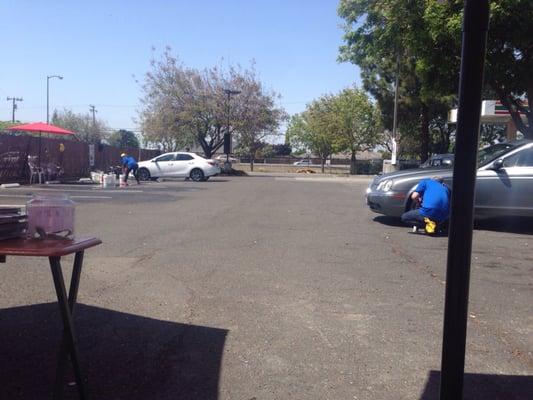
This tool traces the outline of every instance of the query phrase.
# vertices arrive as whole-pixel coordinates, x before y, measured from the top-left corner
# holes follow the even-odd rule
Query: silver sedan
[[[503,216],[526,216],[533,217],[533,140],[522,140],[506,143],[501,143],[478,151],[478,167],[476,183],[475,210],[476,218]],[[399,171],[378,176],[373,180],[366,192],[366,202],[370,209],[374,212],[390,216],[399,217],[414,206],[410,198],[411,194],[422,179],[438,176],[442,177],[447,185],[453,188],[453,169],[441,169],[427,168],[421,169]]]

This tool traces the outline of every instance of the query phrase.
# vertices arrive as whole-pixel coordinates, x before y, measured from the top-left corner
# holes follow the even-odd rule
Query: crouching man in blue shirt
[[[436,233],[438,225],[446,221],[449,217],[450,197],[450,189],[443,182],[442,177],[435,177],[431,179],[423,179],[415,189],[411,196],[413,201],[421,204],[419,208],[404,213],[401,218],[403,222],[412,226],[415,233],[417,229],[425,229],[426,233]]]
[[[133,174],[137,182],[137,184],[141,184],[138,175],[138,165],[136,161],[133,157],[126,154],[127,153],[123,153],[121,154],[122,160],[122,164],[125,176],[125,183],[127,184],[128,177],[130,172],[133,172]]]

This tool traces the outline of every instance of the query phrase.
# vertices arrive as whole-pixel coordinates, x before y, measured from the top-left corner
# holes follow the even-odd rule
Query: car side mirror
[[[497,171],[503,168],[504,164],[504,160],[502,159],[498,159],[493,162],[492,167],[493,170]]]

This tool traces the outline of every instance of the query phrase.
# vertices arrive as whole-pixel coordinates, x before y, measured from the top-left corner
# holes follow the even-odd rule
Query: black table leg
[[[76,253],[69,291],[69,295],[67,298],[60,262],[60,257],[49,257],[50,264],[64,328],[63,333],[63,339],[59,355],[58,364],[58,368],[56,376],[56,382],[54,390],[54,399],[60,399],[62,396],[66,359],[70,355],[80,399],[84,400],[87,399],[85,388],[79,364],[79,356],[77,348],[72,318],[76,301],[83,260],[83,251]]]

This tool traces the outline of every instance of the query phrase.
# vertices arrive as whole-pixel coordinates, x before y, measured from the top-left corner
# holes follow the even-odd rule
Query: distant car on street
[[[162,154],[150,160],[139,162],[139,178],[142,180],[156,179],[162,177],[180,177],[189,178],[195,181],[207,181],[210,177],[220,173],[220,168],[215,160],[206,159],[194,153],[186,152],[174,152]]]
[[[309,166],[313,165],[312,161],[309,159],[303,159],[305,160],[300,160],[293,163],[293,165],[298,166]]]
[[[506,143],[500,143],[478,151],[478,166],[475,190],[475,218],[511,216],[518,217],[522,216],[533,217],[533,140],[520,140]],[[367,190],[366,197],[367,204],[372,211],[389,216],[398,217],[415,206],[410,196],[422,179],[439,176],[443,178],[444,182],[453,189],[453,168],[422,168],[397,171],[376,176]]]
[[[220,162],[226,162],[228,159],[226,155],[224,154],[218,156],[214,159]],[[229,162],[233,163],[237,163],[239,162],[238,159],[235,158],[231,156],[229,156]]]

